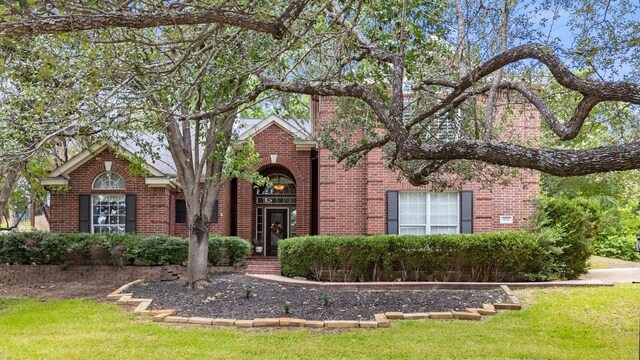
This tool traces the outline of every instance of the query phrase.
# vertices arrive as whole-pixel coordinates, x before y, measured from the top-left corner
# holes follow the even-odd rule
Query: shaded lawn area
[[[502,313],[483,322],[445,321],[395,321],[391,329],[337,331],[283,330],[259,331],[170,326],[153,323],[146,319],[133,316],[117,306],[88,300],[39,301],[35,300],[0,300],[0,358],[17,359],[110,359],[128,357],[134,359],[165,359],[186,358],[231,359],[263,358],[268,359],[328,359],[339,358],[358,359],[381,358],[406,359],[520,359],[524,358],[565,359],[638,359],[638,317],[640,313],[640,286],[628,284],[609,288],[567,288],[517,291],[522,300],[531,305],[522,311]]]
[[[613,258],[609,258],[597,256],[593,255],[589,260],[589,269],[598,269],[621,268],[635,268],[640,267],[640,262],[635,262],[622,260]]]

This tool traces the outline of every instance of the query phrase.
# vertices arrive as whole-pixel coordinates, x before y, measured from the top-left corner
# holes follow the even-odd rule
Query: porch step
[[[245,273],[252,274],[279,275],[281,274],[281,267],[279,261],[277,257],[265,257],[258,256],[254,257],[251,257],[246,261],[245,266]]]

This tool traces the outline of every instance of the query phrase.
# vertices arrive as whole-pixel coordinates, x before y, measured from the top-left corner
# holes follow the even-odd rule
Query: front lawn
[[[533,358],[556,359],[636,359],[638,355],[638,317],[640,313],[640,286],[628,284],[614,287],[530,290],[517,291],[521,299],[533,305],[520,312],[503,313],[479,323],[459,321],[396,321],[391,329],[339,331],[282,330],[256,331],[187,327],[178,328],[154,323],[127,313],[120,307],[88,300],[41,301],[24,299],[0,301],[0,358],[17,359],[175,359],[182,358],[237,359],[262,358],[268,359],[331,358],[365,359],[376,358],[411,359],[419,358],[434,359],[464,358],[471,359],[504,359]]]
[[[633,268],[640,267],[640,262],[636,262],[617,259],[613,258],[609,258],[597,256],[593,255],[589,260],[589,269],[599,269],[622,268]]]

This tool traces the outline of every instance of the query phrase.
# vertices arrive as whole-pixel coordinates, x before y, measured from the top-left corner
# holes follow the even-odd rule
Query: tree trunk
[[[15,185],[18,179],[22,169],[24,165],[24,162],[20,162],[20,163],[13,166],[5,172],[4,182],[0,188],[0,215],[5,214],[5,208],[10,199],[12,193]]]
[[[8,228],[13,232],[17,232],[18,230],[19,220],[17,215],[14,209],[9,209],[9,220],[8,224],[9,224]]]
[[[191,233],[189,239],[189,248],[187,268],[187,286],[191,288],[201,288],[207,285],[208,279],[207,275],[208,263],[208,233],[207,228],[201,218],[198,220],[194,220],[191,227]]]

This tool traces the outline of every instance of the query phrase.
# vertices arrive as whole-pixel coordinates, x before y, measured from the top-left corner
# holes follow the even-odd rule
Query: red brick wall
[[[311,163],[309,151],[297,151],[293,136],[276,124],[272,124],[253,137],[256,146],[256,150],[260,155],[262,161],[258,171],[265,171],[271,169],[284,168],[293,175],[296,186],[297,235],[308,234],[310,230],[311,188]],[[238,180],[237,207],[237,235],[248,240],[255,238],[255,190],[250,182]],[[271,155],[277,155],[276,163],[271,163]]]
[[[69,191],[62,193],[51,192],[51,219],[50,226],[52,232],[77,232],[79,228],[79,194],[133,194],[137,195],[136,211],[137,209],[136,233],[141,234],[169,233],[169,217],[170,209],[169,205],[170,191],[164,188],[151,188],[146,184],[143,177],[129,174],[129,161],[116,158],[108,149],[103,151],[70,173],[69,184]],[[105,171],[105,161],[112,161],[111,171],[122,176],[125,181],[125,190],[92,190],[92,185],[95,177]]]
[[[319,176],[319,190],[318,229],[320,234],[377,234],[386,232],[386,190],[430,190],[430,186],[414,187],[405,181],[398,183],[396,174],[386,169],[380,149],[370,152],[361,164],[346,172],[328,150],[320,147],[318,154]],[[185,237],[189,235],[186,224],[175,224],[175,200],[184,198],[181,192],[173,192],[164,188],[149,188],[142,177],[128,174],[129,162],[115,157],[107,149],[72,172],[69,181],[70,191],[62,194],[51,193],[51,231],[62,232],[76,232],[78,228],[78,195],[98,193],[90,188],[94,178],[105,170],[103,161],[113,161],[112,170],[125,178],[126,188],[121,194],[137,194],[137,232],[141,234],[164,233]],[[473,227],[476,232],[524,227],[533,211],[532,201],[539,192],[539,176],[537,172],[519,171],[523,181],[516,181],[505,187],[496,184],[486,190],[476,183],[467,184],[461,189],[473,191],[474,209]],[[309,151],[297,151],[292,136],[274,123],[253,137],[261,159],[260,171],[270,171],[275,167],[284,168],[293,175],[297,190],[297,235],[310,233],[311,215],[311,160]],[[502,119],[498,127],[509,129],[508,136],[531,142],[537,141],[540,130],[540,121],[537,112],[530,106],[519,106],[511,111],[510,116],[502,116],[503,108],[496,117]],[[251,183],[239,180],[237,188],[237,235],[248,240],[255,238],[255,191]],[[228,183],[222,187],[218,196],[219,206],[219,222],[212,225],[211,232],[227,235],[231,233],[231,204],[233,197]],[[312,108],[314,126],[334,116],[335,104],[330,98],[321,98]],[[499,224],[499,215],[512,215],[515,223],[509,225]],[[271,155],[277,155],[276,163],[271,164]]]
[[[108,149],[103,151],[70,173],[69,185],[70,191],[63,193],[51,192],[51,232],[77,232],[79,227],[79,194],[137,194],[137,210],[136,233],[144,235],[163,233],[181,237],[188,237],[189,233],[186,223],[175,223],[175,199],[185,199],[180,190],[174,191],[164,188],[150,188],[145,182],[144,177],[129,174],[129,161],[116,158]],[[230,198],[229,187],[226,183],[221,189],[218,195],[219,207],[219,216],[218,223],[211,224],[211,232],[227,235],[230,233]],[[112,161],[111,171],[121,175],[125,180],[125,190],[92,190],[92,185],[95,177],[105,171],[104,161]]]
[[[341,164],[337,164],[329,150],[322,148],[320,154],[319,233],[326,234],[354,235],[359,234],[378,234],[386,232],[386,190],[429,191],[431,186],[414,187],[406,181],[397,182],[397,175],[386,168],[381,150],[373,150],[366,156],[362,164],[345,172]],[[462,190],[473,190],[473,226],[474,232],[522,228],[527,226],[527,221],[534,210],[532,202],[539,190],[539,173],[525,170],[518,172],[523,181],[517,179],[506,187],[496,184],[485,190],[479,183],[469,183],[462,186]],[[519,106],[508,116],[502,117],[503,111],[499,109],[496,118],[503,118],[496,127],[509,128],[509,136],[535,143],[539,136],[540,126],[539,116],[532,106]],[[314,109],[317,119],[312,120],[317,127],[334,116],[335,104],[331,99],[322,97]],[[513,224],[499,224],[500,215],[513,215]]]
[[[210,233],[225,235],[230,235],[230,219],[231,221],[229,182],[227,182],[220,190],[217,197],[218,203],[218,222],[210,224]],[[170,233],[172,236],[185,237],[189,237],[189,231],[187,223],[175,223],[175,201],[179,199],[184,200],[184,195],[182,191],[177,192],[172,192],[170,202]]]

